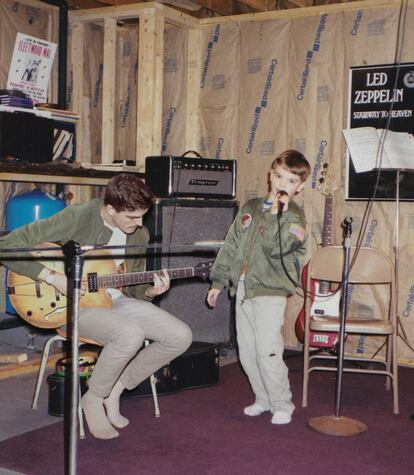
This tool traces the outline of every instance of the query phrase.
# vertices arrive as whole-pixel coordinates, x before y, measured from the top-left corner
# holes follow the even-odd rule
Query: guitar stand
[[[330,416],[321,416],[313,418],[308,421],[308,426],[316,431],[327,435],[346,436],[357,435],[367,431],[367,426],[363,423],[357,420],[346,417],[340,416],[341,406],[342,380],[344,356],[345,327],[348,305],[348,286],[350,263],[351,236],[352,230],[352,218],[345,218],[343,225],[344,229],[344,252],[343,285],[343,296],[341,304],[341,312],[338,350],[335,401],[335,414]]]

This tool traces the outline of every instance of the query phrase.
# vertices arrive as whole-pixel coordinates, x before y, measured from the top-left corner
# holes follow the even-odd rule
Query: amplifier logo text
[[[188,183],[189,185],[204,186],[217,186],[219,182],[218,180],[214,180],[198,179],[191,179]]]

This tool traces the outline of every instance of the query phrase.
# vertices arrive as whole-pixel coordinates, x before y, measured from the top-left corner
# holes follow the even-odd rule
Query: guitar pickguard
[[[316,319],[321,318],[328,316],[333,317],[339,317],[340,301],[340,292],[331,292],[327,294],[322,296],[320,290],[320,286],[319,282],[315,282],[313,294],[314,294],[314,298],[313,302],[311,306],[311,316]]]

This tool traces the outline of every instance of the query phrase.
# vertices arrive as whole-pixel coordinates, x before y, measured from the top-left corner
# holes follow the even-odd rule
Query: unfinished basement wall
[[[58,8],[43,4],[34,0],[25,1],[5,0],[1,0],[0,5],[0,89],[6,89],[8,75],[17,33],[22,33],[53,42],[58,43]],[[0,181],[0,228],[4,230],[5,222],[5,205],[8,198],[25,190],[33,188],[33,184],[27,183],[10,182]],[[56,102],[57,98],[57,77],[58,49],[55,55],[54,66],[52,67],[49,92],[49,102]]]
[[[205,157],[236,158],[238,166],[238,198],[242,204],[251,197],[264,195],[267,190],[267,172],[274,157],[288,147],[302,151],[311,163],[313,171],[305,190],[297,199],[307,214],[310,237],[309,255],[321,243],[325,198],[324,193],[333,193],[334,200],[333,244],[342,244],[342,221],[347,216],[354,217],[353,245],[357,239],[366,202],[345,201],[346,152],[341,130],[347,127],[348,101],[348,76],[350,67],[394,63],[397,53],[397,38],[400,19],[400,2],[391,2],[385,7],[361,9],[362,1],[353,6],[320,9],[303,9],[298,17],[298,10],[288,12],[246,16],[246,22],[240,16],[217,21],[213,19],[203,21],[199,119],[201,131],[199,147]],[[413,258],[414,210],[412,202],[404,202],[400,210],[400,251],[398,312],[409,344],[414,347],[413,275],[411,268]],[[364,245],[378,247],[393,257],[395,218],[395,203],[375,201],[362,241]],[[286,346],[299,347],[293,326],[303,303],[300,290],[289,301],[284,329]],[[401,61],[413,62],[414,22],[414,2],[408,0]],[[351,295],[350,306],[370,316],[376,312],[375,301],[378,296],[354,291]],[[347,339],[347,351],[372,355],[384,341],[372,338]],[[399,353],[402,362],[414,362],[414,352],[400,338]],[[325,162],[333,179],[321,189],[319,181]]]

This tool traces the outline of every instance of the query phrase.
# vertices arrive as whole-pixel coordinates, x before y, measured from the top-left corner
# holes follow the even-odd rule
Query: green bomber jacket
[[[82,245],[104,245],[108,243],[112,234],[112,230],[105,226],[100,211],[104,201],[95,199],[84,204],[72,205],[49,218],[36,221],[17,229],[0,239],[0,249],[21,248],[31,247],[46,242],[50,242],[62,244],[72,240]],[[13,254],[3,253],[0,257],[2,264],[17,273],[25,275],[35,280],[43,269],[44,265],[38,261],[32,260],[25,260],[7,259]],[[126,249],[126,272],[132,272],[145,271],[145,248]],[[147,228],[143,227],[137,229],[133,234],[127,235],[126,245],[137,245],[146,246],[149,241],[149,232]],[[140,299],[150,300],[144,293],[151,284],[140,284],[123,288],[124,294]],[[16,257],[15,252],[12,257]]]
[[[235,295],[241,274],[245,270],[245,294],[247,299],[259,296],[275,295],[280,296],[287,296],[293,293],[295,286],[286,274],[283,264],[294,282],[299,283],[301,266],[306,253],[306,220],[303,212],[295,202],[291,201],[288,208],[280,218],[280,236],[278,226],[278,219],[276,214],[271,214],[270,209],[263,210],[264,198],[256,198],[249,201],[241,208],[228,232],[223,246],[220,250],[210,273],[211,287],[221,290],[226,287],[230,287],[230,296]],[[281,241],[283,265],[280,258],[280,241]]]

